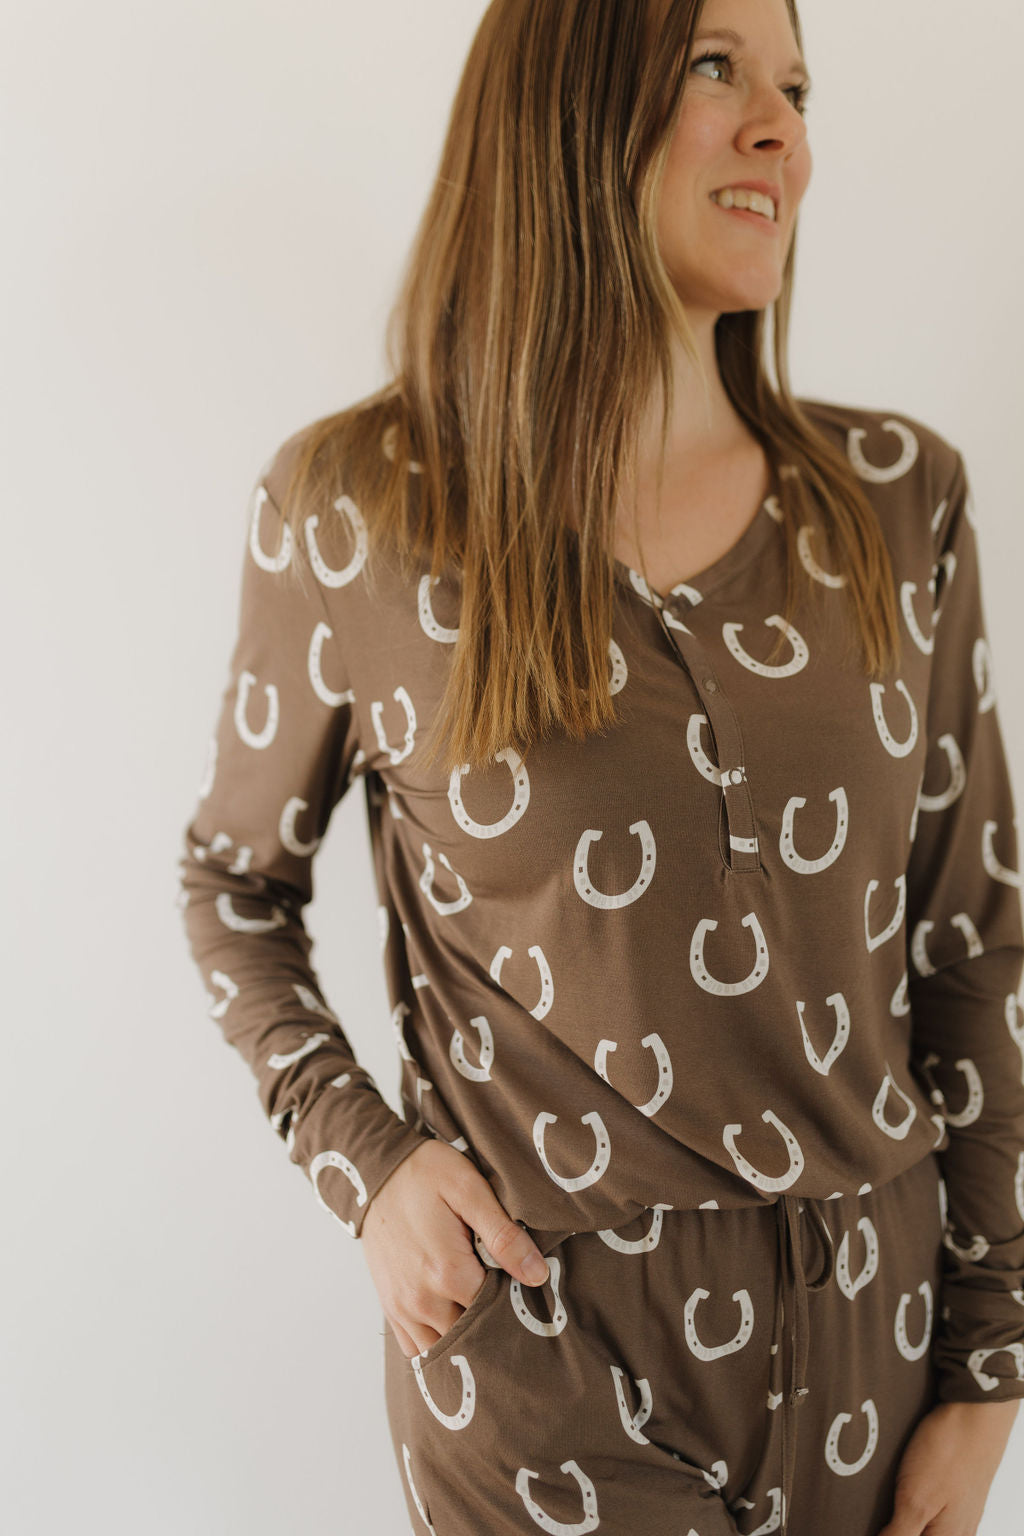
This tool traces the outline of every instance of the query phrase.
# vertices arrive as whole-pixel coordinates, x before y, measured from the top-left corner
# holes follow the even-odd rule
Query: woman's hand
[[[1018,1407],[1018,1400],[992,1403],[943,1402],[936,1405],[918,1424],[905,1448],[897,1475],[893,1517],[877,1536],[976,1536],[990,1487],[1009,1440]]]
[[[442,1140],[428,1140],[403,1160],[372,1198],[361,1228],[361,1242],[384,1312],[407,1359],[427,1348],[452,1327],[482,1285],[486,1273],[475,1252],[471,1234],[475,1232],[496,1262],[515,1278],[536,1286],[546,1282],[549,1268],[528,1233],[506,1214],[488,1183],[468,1158]],[[529,1273],[523,1263],[534,1254],[540,1268]]]

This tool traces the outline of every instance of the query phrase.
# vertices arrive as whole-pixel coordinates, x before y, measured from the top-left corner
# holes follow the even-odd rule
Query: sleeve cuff
[[[315,1103],[305,1117],[302,1139],[306,1146],[293,1148],[292,1159],[300,1163],[310,1180],[317,1200],[355,1238],[359,1239],[370,1202],[394,1170],[421,1145],[435,1138],[413,1129],[390,1108],[370,1081],[347,1084],[329,1107]]]

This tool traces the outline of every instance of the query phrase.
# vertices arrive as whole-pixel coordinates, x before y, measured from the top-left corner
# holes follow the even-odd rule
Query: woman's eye
[[[731,70],[735,64],[734,55],[727,51],[705,53],[692,64],[694,70],[704,65],[710,65],[715,69],[722,70],[725,65]],[[810,87],[804,84],[799,84],[787,88],[785,93],[790,96],[795,109],[802,115],[806,110]]]
[[[703,64],[711,64],[716,68],[721,69],[723,65],[732,63],[731,55],[724,53],[706,53],[696,60],[692,68],[696,69]]]

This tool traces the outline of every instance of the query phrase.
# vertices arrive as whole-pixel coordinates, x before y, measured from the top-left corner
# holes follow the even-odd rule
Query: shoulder
[[[811,422],[839,446],[866,487],[900,487],[905,481],[907,489],[918,494],[945,496],[963,471],[960,450],[937,428],[902,410],[800,397],[796,402]]]
[[[802,398],[796,402],[806,416],[844,454],[857,476],[864,494],[875,510],[890,549],[900,568],[913,569],[921,559],[932,559],[952,537],[970,493],[963,455],[956,445],[936,427],[902,410]]]
[[[336,495],[349,489],[347,481],[351,479],[374,481],[383,465],[395,459],[393,441],[401,416],[401,396],[393,384],[325,415],[304,423],[277,443],[260,470],[260,480],[275,501],[282,501],[298,469],[313,470],[316,485],[330,490]]]

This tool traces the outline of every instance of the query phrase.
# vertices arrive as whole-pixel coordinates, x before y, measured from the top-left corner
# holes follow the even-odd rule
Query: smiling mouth
[[[726,210],[737,209],[754,213],[772,223],[777,223],[778,212],[776,204],[772,198],[762,193],[742,188],[725,188],[711,194],[711,200]]]

